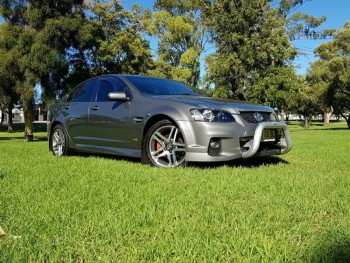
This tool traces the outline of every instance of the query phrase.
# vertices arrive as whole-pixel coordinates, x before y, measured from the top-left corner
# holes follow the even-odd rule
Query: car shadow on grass
[[[342,130],[340,131],[349,130],[350,132],[350,129],[345,127],[330,127],[326,128],[322,127],[320,128],[314,127],[310,127],[306,129],[302,127],[298,128],[300,129],[291,129],[290,132],[292,133],[296,132],[300,132],[300,131],[302,132],[307,131],[305,132],[312,131],[321,131],[319,132],[326,131],[338,131]]]
[[[212,169],[224,166],[229,167],[235,168],[240,167],[250,168],[254,168],[262,166],[276,165],[281,164],[288,164],[290,163],[278,157],[274,156],[269,156],[267,157],[259,157],[244,159],[237,159],[230,161],[226,162],[222,162],[200,163],[190,163],[186,165],[188,166],[195,167],[204,169],[208,169],[212,168]]]
[[[327,237],[321,244],[317,244],[315,249],[311,253],[310,262],[320,263],[323,262],[342,263],[346,263],[350,262],[350,239],[349,239],[341,234],[340,235]]]
[[[186,163],[186,167],[192,167],[202,169],[213,169],[225,166],[234,168],[241,167],[250,168],[254,168],[262,166],[266,166],[282,164],[288,164],[290,163],[276,156],[268,156],[266,157],[258,157],[246,159],[237,159],[232,161],[224,162],[192,162]],[[95,157],[107,159],[117,161],[124,161],[133,163],[137,164],[141,164],[140,158],[129,157],[113,155],[105,154],[78,152],[80,151],[74,151],[69,154],[71,156],[76,156],[84,158]]]
[[[24,142],[25,140],[23,136],[9,136],[11,137],[5,136],[7,137],[0,137],[0,141],[3,140],[21,140],[21,138]],[[37,136],[39,137],[34,137],[33,141],[32,141],[29,143],[38,142],[47,141],[48,140],[46,136]]]
[[[116,161],[125,161],[133,163],[141,163],[139,158],[131,157],[121,156],[110,154],[94,153],[86,152],[82,152],[74,150],[72,150],[69,152],[69,156],[74,156],[84,158],[88,158],[92,157],[97,158],[101,158]]]

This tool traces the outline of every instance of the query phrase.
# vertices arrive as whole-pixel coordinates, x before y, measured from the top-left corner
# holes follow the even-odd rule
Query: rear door
[[[113,92],[124,91],[128,93],[127,87],[122,81],[115,77],[105,77],[99,79],[98,86],[93,101],[90,105],[89,112],[89,124],[90,132],[94,145],[103,147],[124,148],[129,148],[131,135],[130,126],[130,102],[126,102],[112,101],[108,99],[108,93]]]

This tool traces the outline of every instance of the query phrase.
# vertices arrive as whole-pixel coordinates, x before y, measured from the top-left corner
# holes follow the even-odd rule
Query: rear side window
[[[67,101],[74,102],[87,102],[91,101],[91,97],[97,80],[95,79],[91,79],[93,80],[89,80],[81,84],[74,88],[74,89],[68,96]]]
[[[111,92],[118,92],[125,91],[125,84],[116,78],[111,78],[113,77],[109,78],[101,79],[99,82],[99,86],[96,97],[96,101],[101,102],[105,102],[110,101],[108,98],[108,94]]]

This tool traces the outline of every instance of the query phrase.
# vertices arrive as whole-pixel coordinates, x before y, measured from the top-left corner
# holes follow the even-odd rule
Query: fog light
[[[220,146],[220,142],[215,140],[212,140],[210,143],[210,147],[213,149],[218,149]]]
[[[221,140],[218,138],[212,138],[209,143],[208,152],[209,155],[212,156],[218,156],[220,154],[221,150]]]

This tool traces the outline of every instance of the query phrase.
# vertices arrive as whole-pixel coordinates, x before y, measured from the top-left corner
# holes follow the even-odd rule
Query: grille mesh
[[[240,113],[244,120],[248,122],[249,123],[253,123],[266,122],[271,120],[271,113],[267,112],[240,112]],[[255,116],[256,113],[259,113],[261,115],[262,119],[261,121],[258,121]]]

